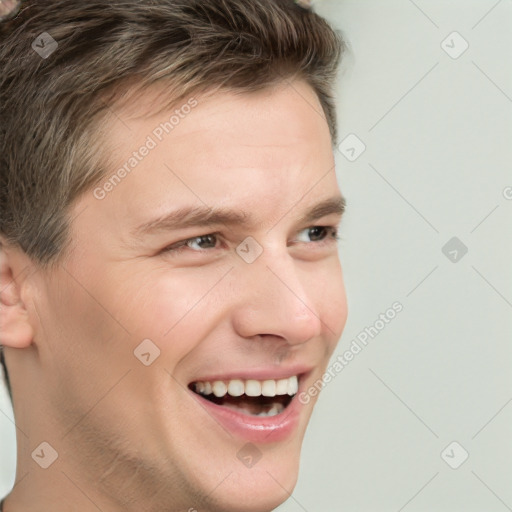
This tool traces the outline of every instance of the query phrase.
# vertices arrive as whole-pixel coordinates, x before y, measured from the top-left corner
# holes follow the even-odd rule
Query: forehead
[[[109,170],[100,185],[112,182],[104,201],[93,203],[98,213],[117,219],[129,229],[166,213],[170,207],[174,209],[192,206],[222,206],[229,208],[244,206],[245,210],[262,211],[272,209],[276,215],[291,207],[308,192],[311,204],[319,198],[331,197],[335,192],[334,160],[329,128],[319,101],[311,87],[300,81],[260,91],[243,94],[227,91],[189,97],[155,115],[143,115],[153,107],[162,91],[155,91],[126,108],[115,109],[104,130],[102,146]]]
[[[154,86],[137,96],[128,96],[130,102],[112,106],[105,132],[107,136],[104,140],[107,149],[119,156],[115,150],[126,151],[128,146],[135,147],[148,135],[153,136],[158,144],[173,146],[176,150],[185,143],[193,143],[194,139],[201,137],[201,143],[208,142],[221,153],[227,150],[227,144],[232,140],[231,150],[238,147],[244,155],[251,146],[281,146],[292,145],[301,139],[331,143],[326,118],[319,100],[313,89],[303,80],[276,83],[275,86],[251,92],[216,90],[198,94],[191,93],[172,103],[166,95],[165,85]],[[194,155],[200,156],[204,151]]]

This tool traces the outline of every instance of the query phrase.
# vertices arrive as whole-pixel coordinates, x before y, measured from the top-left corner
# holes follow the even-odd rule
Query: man
[[[3,512],[270,511],[288,498],[296,482],[301,444],[316,399],[299,400],[299,396],[322,376],[347,319],[347,306],[337,247],[337,232],[345,205],[336,180],[332,147],[337,142],[332,87],[343,45],[341,38],[313,10],[288,0],[122,0],[79,2],[68,0],[27,0],[16,17],[0,25],[0,92],[1,342],[11,386],[18,441],[16,485],[3,504]]]

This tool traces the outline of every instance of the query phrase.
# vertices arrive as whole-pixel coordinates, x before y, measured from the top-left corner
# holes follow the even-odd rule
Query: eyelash
[[[190,249],[192,252],[200,254],[216,249],[216,247],[207,249],[195,250],[189,248],[187,244],[194,241],[208,237],[220,237],[220,233],[209,233],[207,234],[201,235],[189,238],[167,247],[162,250],[163,253],[169,254],[172,256],[177,256],[187,249]],[[338,234],[338,226],[312,226],[301,231],[309,230],[317,228],[324,229],[331,233],[329,238],[329,234],[323,240],[308,242],[317,245],[322,246],[336,242],[336,243],[342,239]]]

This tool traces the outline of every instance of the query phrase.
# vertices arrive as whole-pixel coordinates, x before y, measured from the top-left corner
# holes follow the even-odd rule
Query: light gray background
[[[500,512],[512,509],[512,267],[512,200],[505,199],[504,190],[512,185],[512,0],[318,0],[317,10],[343,31],[350,44],[339,85],[340,140],[353,133],[366,145],[366,150],[352,163],[339,151],[336,156],[340,186],[349,203],[341,234],[340,250],[349,300],[349,319],[335,357],[348,349],[352,340],[398,300],[404,308],[324,389],[305,439],[299,482],[290,500],[277,510],[281,512],[379,511]],[[14,429],[9,405],[4,395],[0,400],[0,494],[5,494],[12,484],[14,467]],[[442,247],[454,236],[467,246],[468,252],[454,263],[443,254]],[[470,47],[456,60],[443,51],[441,43],[453,54],[462,48],[462,40],[449,35],[456,30]],[[457,469],[452,469],[441,456],[455,465],[463,448],[470,457]],[[455,440],[462,448],[443,451]]]

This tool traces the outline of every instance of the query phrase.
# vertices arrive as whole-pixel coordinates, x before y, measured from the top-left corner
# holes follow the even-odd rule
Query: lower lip
[[[283,441],[292,436],[298,427],[300,419],[300,414],[304,406],[298,400],[299,393],[296,394],[285,410],[275,416],[267,417],[250,416],[216,404],[203,398],[194,392],[190,391],[212,417],[219,424],[232,435],[236,436],[250,442],[261,444]]]

